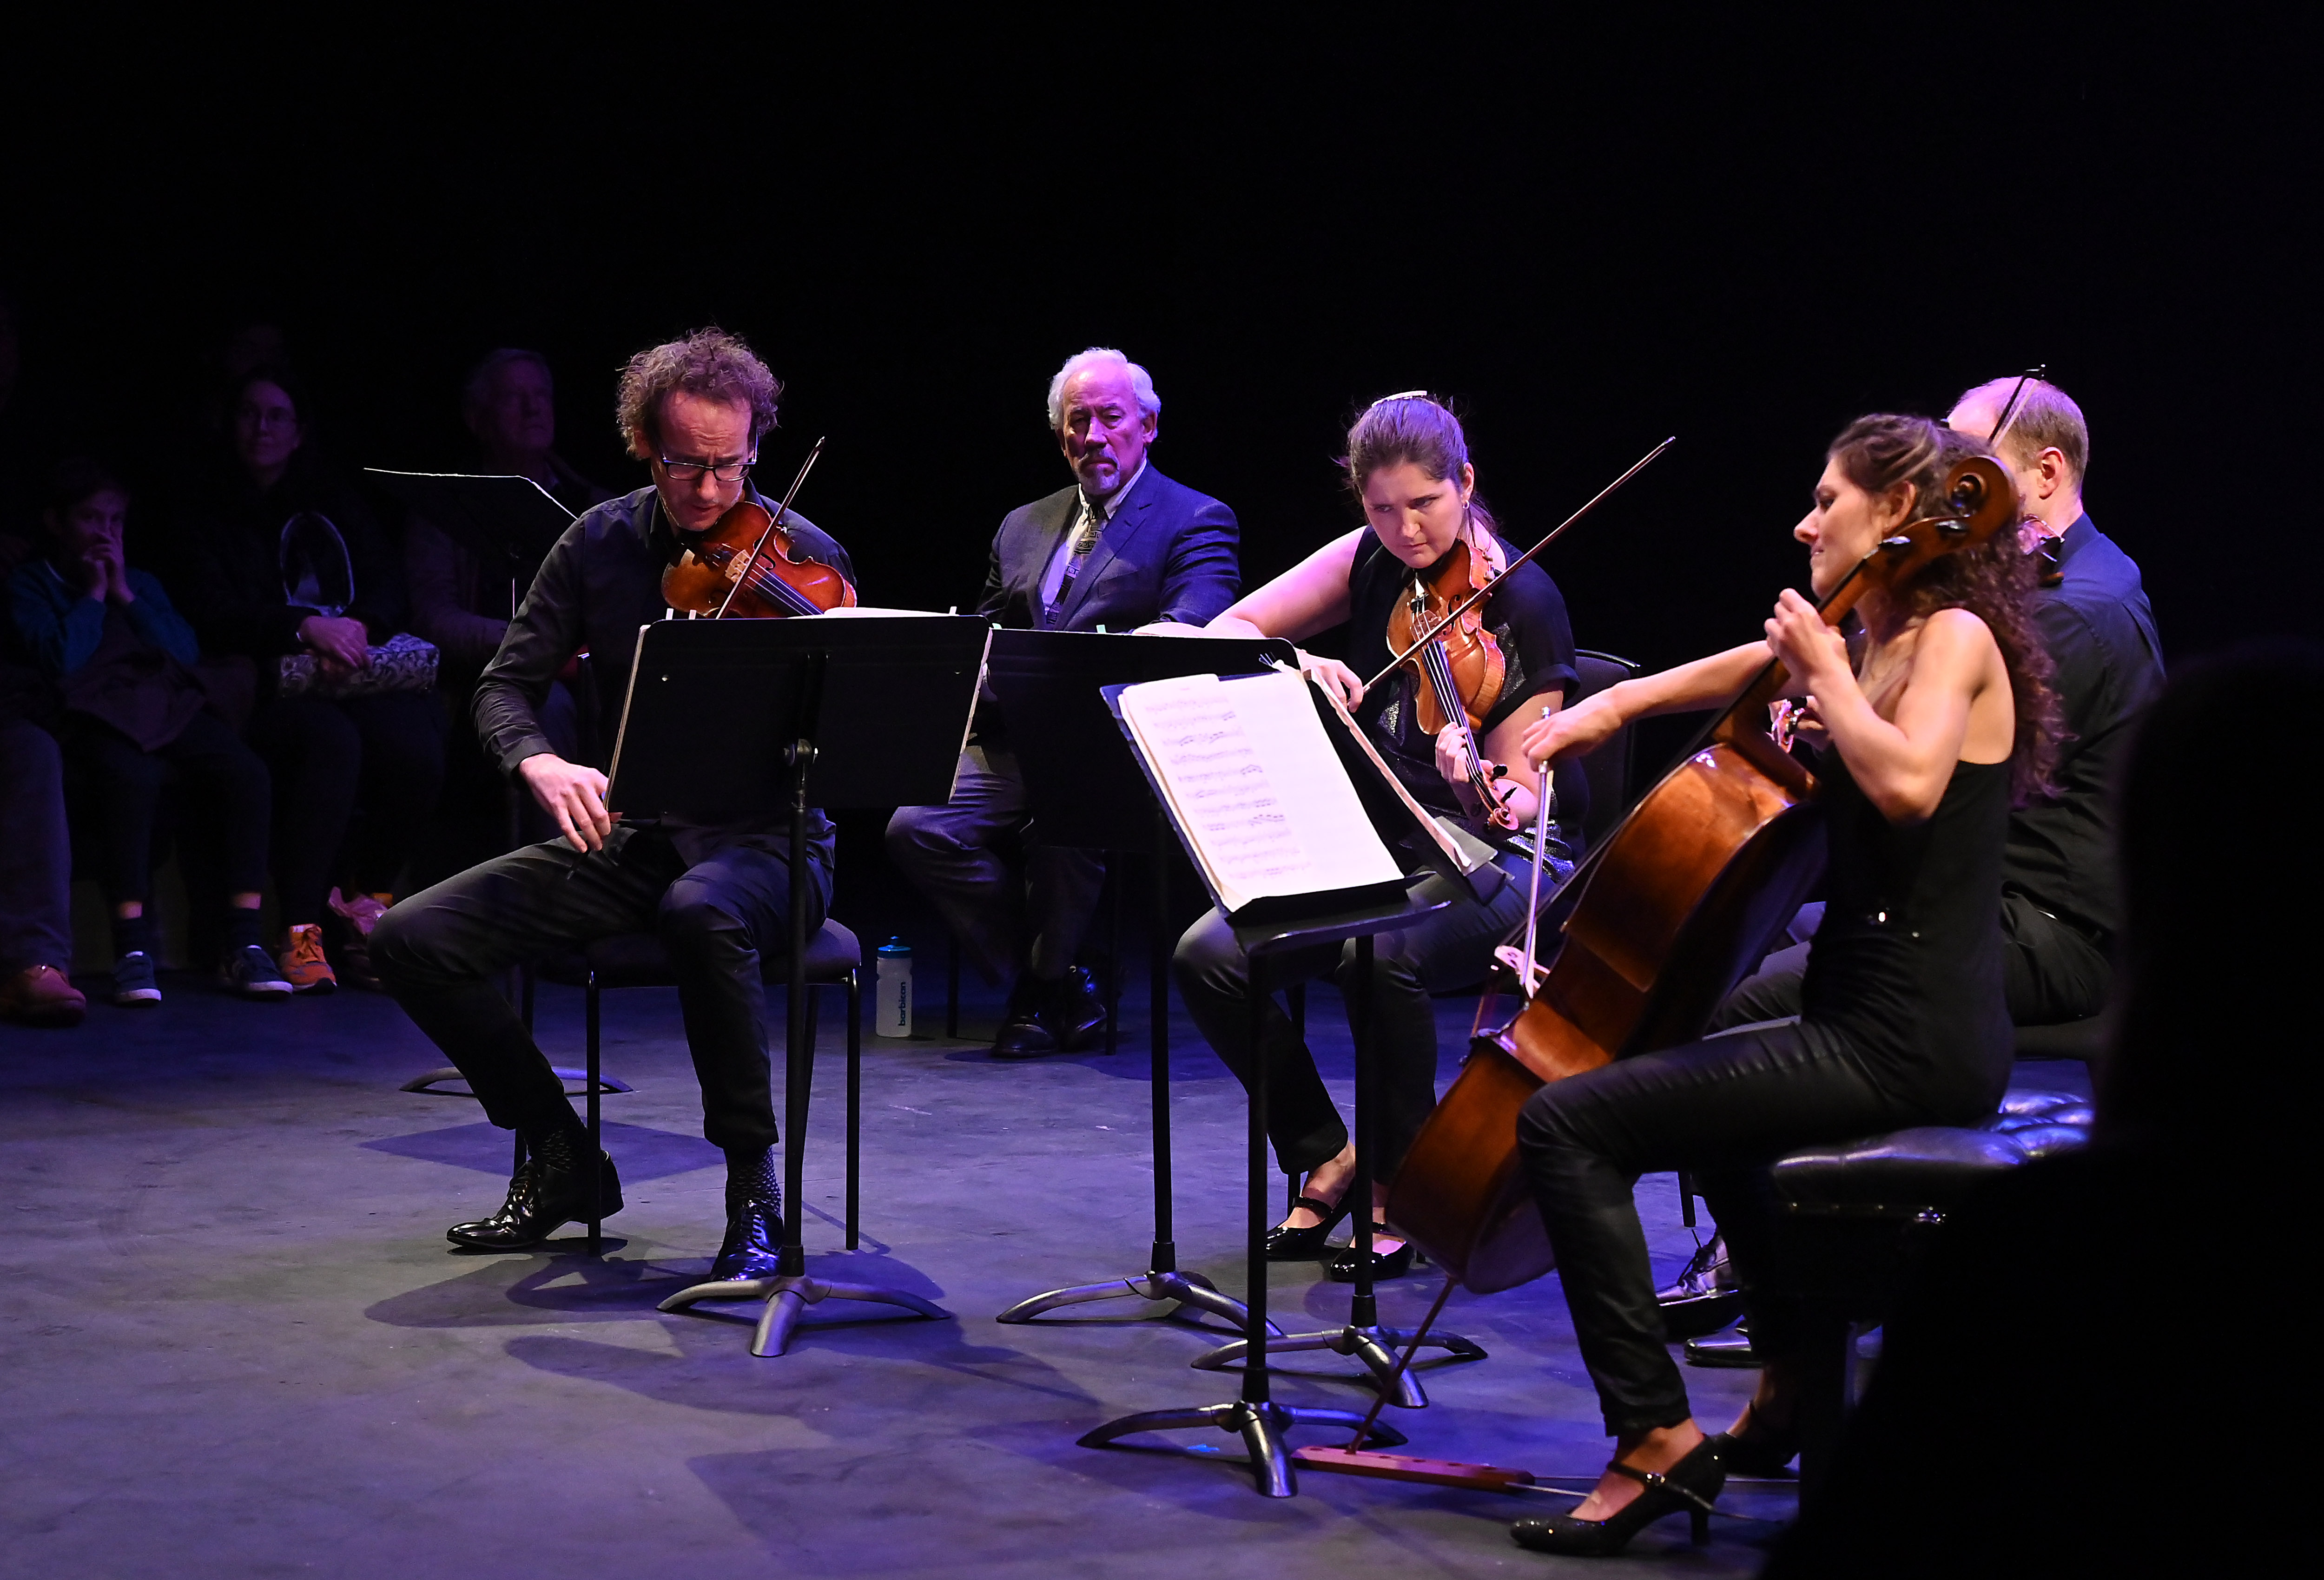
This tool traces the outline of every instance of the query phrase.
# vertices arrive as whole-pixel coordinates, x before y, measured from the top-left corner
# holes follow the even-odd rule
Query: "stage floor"
[[[706,1143],[671,991],[607,996],[606,1067],[639,1089],[606,1099],[606,1135],[629,1197],[600,1264],[570,1239],[542,1254],[480,1256],[450,1252],[442,1227],[498,1204],[510,1148],[466,1098],[401,1093],[399,1082],[442,1061],[388,1000],[355,993],[282,1006],[245,1006],[179,976],[158,1011],[97,1007],[69,1033],[0,1026],[0,1179],[5,1179],[0,1575],[1468,1575],[1541,1573],[1558,1565],[1509,1544],[1509,1519],[1566,1502],[1307,1474],[1295,1500],[1263,1501],[1233,1463],[1077,1447],[1078,1435],[1122,1412],[1231,1399],[1235,1379],[1185,1364],[1216,1339],[1136,1300],[1080,1308],[1085,1320],[1001,1327],[993,1314],[1037,1290],[1142,1272],[1151,1229],[1143,992],[1125,1006],[1124,1052],[1011,1065],[942,1039],[865,1042],[864,1249],[841,1252],[843,1026],[826,1015],[807,1159],[809,1270],[917,1291],[954,1313],[950,1320],[891,1319],[865,1306],[814,1308],[788,1357],[752,1359],[747,1315],[661,1315],[654,1303],[702,1273],[720,1236],[723,1162]],[[1593,1474],[1607,1452],[1554,1278],[1486,1299],[1455,1295],[1444,1321],[1491,1352],[1481,1364],[1424,1365],[1428,1410],[1387,1412],[1421,1454]],[[1241,1292],[1242,1098],[1181,1015],[1174,1027],[1178,1234],[1183,1263]],[[1702,1552],[1674,1518],[1643,1536],[1625,1573],[1749,1574],[1770,1525],[1722,1518]],[[1287,1264],[1271,1285],[1277,1318],[1296,1331],[1343,1322],[1348,1290]],[[1293,1356],[1277,1399],[1362,1409],[1351,1361]],[[1660,1273],[1692,1251],[1668,1175],[1638,1190]],[[558,1063],[580,1063],[578,991],[543,989],[541,1038]],[[1335,996],[1316,988],[1311,1014],[1326,1073],[1345,1094],[1348,1042]],[[1690,1371],[1698,1413],[1723,1426],[1755,1374]],[[1435,1287],[1424,1274],[1382,1287],[1384,1320],[1416,1323]],[[1781,1489],[1724,1498],[1735,1513],[1780,1520],[1792,1502]],[[2023,1069],[2020,1084],[2087,1089],[2080,1065]],[[1460,1047],[1473,1004],[1445,999],[1442,1046]]]

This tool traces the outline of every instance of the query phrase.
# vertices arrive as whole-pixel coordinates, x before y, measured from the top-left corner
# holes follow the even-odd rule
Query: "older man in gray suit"
[[[980,612],[1005,628],[1122,631],[1176,624],[1199,628],[1225,610],[1239,593],[1238,524],[1228,507],[1163,476],[1149,462],[1160,406],[1148,373],[1117,350],[1092,347],[1068,359],[1049,383],[1049,423],[1076,482],[1008,514],[996,534]],[[950,803],[899,809],[887,831],[890,854],[928,896],[989,980],[1014,982],[994,1055],[1019,1058],[1084,1047],[1103,1022],[1102,1003],[1089,973],[1073,962],[1095,910],[1104,868],[1095,852],[1032,844],[1025,789],[997,703],[989,694],[982,699]],[[1021,843],[1021,871],[1003,852]]]

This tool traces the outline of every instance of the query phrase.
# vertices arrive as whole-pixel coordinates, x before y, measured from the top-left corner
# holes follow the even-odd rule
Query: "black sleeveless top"
[[[1504,657],[1505,678],[1500,699],[1484,719],[1485,731],[1498,726],[1540,693],[1561,688],[1570,699],[1578,680],[1573,640],[1565,606],[1556,585],[1537,564],[1528,564],[1504,576],[1482,605],[1484,622]],[[1434,741],[1416,722],[1413,700],[1419,683],[1407,668],[1368,693],[1353,712],[1402,784],[1423,806],[1449,816],[1461,815],[1459,801],[1434,765]],[[1359,544],[1349,580],[1351,616],[1346,662],[1363,679],[1378,673],[1393,657],[1387,639],[1389,619],[1413,573],[1367,528]],[[1582,821],[1588,809],[1589,783],[1579,765],[1563,765],[1554,772],[1558,823],[1571,851],[1579,854]],[[1511,561],[1521,552],[1502,540],[1503,553]]]
[[[1826,916],[1812,942],[1803,986],[1803,1025],[1836,1030],[1862,1057],[1872,1078],[1895,1096],[1919,1101],[1934,1116],[1979,1117],[1990,1111],[2007,1086],[2014,1040],[2002,991],[2001,866],[2010,808],[2010,765],[1957,762],[1936,813],[1923,823],[1890,823],[1859,790],[1837,750],[1830,750],[1819,766],[1830,845]]]

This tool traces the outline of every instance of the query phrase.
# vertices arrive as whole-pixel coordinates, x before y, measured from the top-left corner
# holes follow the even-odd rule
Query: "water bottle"
[[[912,951],[899,938],[892,938],[877,951],[873,1035],[882,1037],[908,1039],[912,1034]]]

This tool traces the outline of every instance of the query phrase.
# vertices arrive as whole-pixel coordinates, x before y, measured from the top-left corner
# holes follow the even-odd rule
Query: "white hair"
[[[1159,401],[1148,372],[1115,349],[1092,346],[1068,358],[1050,381],[1047,399],[1047,418],[1053,433],[1060,428],[1063,416],[1062,400],[1065,386],[1074,374],[1101,363],[1115,363],[1127,372],[1140,410],[1148,418],[1158,418]]]

